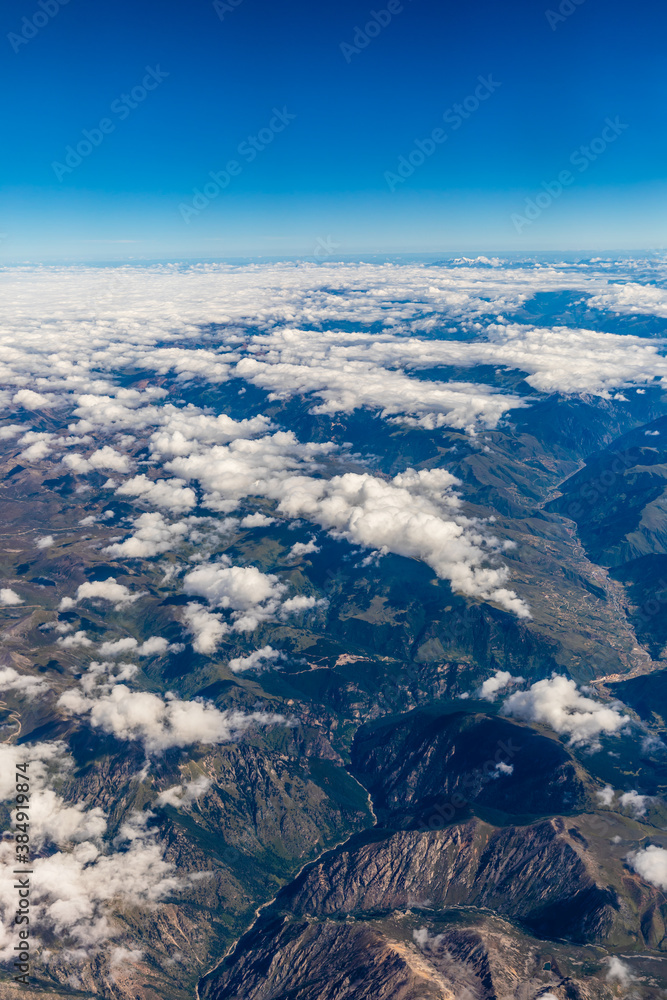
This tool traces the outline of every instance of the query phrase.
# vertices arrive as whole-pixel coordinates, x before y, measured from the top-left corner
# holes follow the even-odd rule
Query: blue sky
[[[13,97],[5,106],[0,213],[0,254],[4,260],[270,255],[477,250],[655,248],[664,246],[666,130],[664,88],[665,7],[655,0],[629,4],[612,0],[439,3],[416,0],[269,3],[265,0],[87,3],[83,0],[12,0],[3,6],[2,90]]]

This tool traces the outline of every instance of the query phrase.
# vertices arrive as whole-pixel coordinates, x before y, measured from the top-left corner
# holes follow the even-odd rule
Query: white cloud
[[[647,804],[651,802],[651,797],[639,793],[634,789],[620,795],[619,802],[621,808],[630,810],[635,817],[640,817],[646,815],[647,809]]]
[[[110,446],[106,445],[85,458],[77,453],[65,455],[62,462],[75,472],[83,474],[92,470],[103,471],[111,471],[125,473],[130,472],[130,460],[128,456],[121,453]]]
[[[62,743],[14,746],[0,743],[0,797],[6,801],[14,798],[16,766],[28,763],[30,778],[30,834],[33,851],[39,852],[48,844],[55,845],[57,852],[31,858],[31,918],[35,945],[41,945],[41,934],[54,935],[64,949],[61,957],[71,964],[83,961],[99,952],[111,940],[126,932],[114,920],[114,909],[130,907],[153,907],[167,895],[181,888],[183,881],[175,877],[173,865],[163,860],[161,847],[147,828],[145,815],[131,814],[125,822],[120,837],[128,846],[117,851],[102,842],[107,834],[107,819],[101,807],[86,808],[81,801],[70,805],[59,796],[52,786],[72,771],[72,763]],[[5,841],[0,846],[0,960],[7,961],[15,956],[16,930],[13,921],[17,898],[12,871],[16,866],[13,842]]]
[[[608,960],[608,970],[606,976],[607,982],[617,982],[623,987],[627,987],[635,978],[629,966],[621,961],[617,956],[611,956]]]
[[[621,714],[616,703],[603,703],[579,693],[575,682],[563,676],[554,675],[550,678],[538,681],[527,690],[513,693],[504,703],[501,710],[502,714],[523,720],[547,725],[558,733],[569,735],[571,745],[585,744],[597,745],[600,734],[618,735],[630,722],[630,718]]]
[[[275,523],[276,519],[268,516],[260,512],[255,512],[242,518],[239,525],[244,528],[265,527]]]
[[[161,806],[170,805],[177,809],[188,811],[195,802],[207,792],[212,785],[212,780],[203,775],[187,783],[170,787],[159,794],[155,802]]]
[[[361,546],[422,560],[434,570],[438,576],[451,582],[453,589],[468,596],[493,601],[521,617],[530,616],[525,602],[505,586],[509,574],[505,567],[489,565],[490,556],[503,551],[502,543],[484,531],[483,524],[458,513],[460,502],[451,488],[458,481],[444,469],[415,472],[411,469],[389,481],[366,474],[348,474],[325,481],[296,476],[282,485],[279,509],[290,516],[307,518]]]
[[[23,433],[28,429],[26,425],[20,424],[6,424],[0,428],[0,441],[6,441]]]
[[[631,853],[627,859],[630,867],[649,883],[667,891],[667,850],[654,845],[650,845],[644,849]]]
[[[16,592],[9,588],[0,588],[0,605],[7,606],[24,604],[24,602]]]
[[[293,544],[290,550],[289,555],[296,558],[299,558],[305,555],[319,552],[320,548],[316,543],[315,538],[310,538],[308,542],[303,543],[299,542]]]
[[[280,609],[280,618],[285,619],[291,615],[301,613],[319,607],[324,607],[328,606],[328,599],[318,599],[314,596],[298,595],[284,601]]]
[[[12,403],[21,405],[28,410],[48,407],[50,404],[50,398],[41,393],[25,388],[16,392],[12,399]]]
[[[169,648],[169,641],[162,637],[152,636],[140,644],[134,637],[127,637],[102,643],[99,648],[100,655],[106,657],[116,657],[128,652],[141,656],[163,655]]]
[[[54,545],[54,537],[51,535],[45,535],[35,539],[35,544],[37,548],[41,549],[50,547]]]
[[[187,521],[167,522],[160,512],[145,512],[135,519],[133,525],[133,534],[121,542],[112,543],[103,550],[116,557],[135,558],[152,558],[158,555],[171,551],[181,545],[188,535],[189,525]]]
[[[183,587],[186,593],[204,597],[211,605],[231,610],[237,631],[249,631],[257,627],[260,621],[266,620],[276,613],[282,596],[287,588],[275,575],[262,573],[255,567],[230,566],[221,562],[198,567],[185,575]]]
[[[80,647],[91,647],[93,644],[92,640],[88,638],[85,631],[81,630],[71,635],[60,637],[56,640],[57,645],[66,649]]]
[[[193,647],[196,652],[208,655],[213,654],[217,648],[222,637],[229,632],[229,627],[222,619],[222,615],[218,613],[213,613],[194,602],[187,605],[183,614],[184,622],[194,637],[193,642]]]
[[[513,774],[514,770],[514,765],[509,765],[503,762],[498,762],[495,767],[496,772],[499,774],[509,776]]]
[[[155,506],[177,512],[188,510],[196,506],[197,501],[194,491],[185,485],[185,481],[176,478],[151,481],[143,474],[136,476],[122,484],[115,491],[117,495],[139,497]]]
[[[130,690],[126,685],[119,684],[112,687],[109,693],[96,698],[90,698],[75,690],[64,692],[57,704],[69,714],[87,716],[92,725],[125,740],[142,740],[148,752],[157,752],[171,747],[198,744],[215,744],[227,742],[236,738],[252,725],[271,725],[285,722],[284,717],[276,714],[255,712],[250,714],[230,710],[222,712],[212,704],[197,700],[187,702],[172,696],[164,698],[148,692]]]
[[[592,297],[588,303],[590,307],[601,309],[608,309],[615,312],[625,314],[646,314],[667,318],[667,290],[653,285],[642,285],[635,282],[628,282],[623,284],[612,284],[604,291]]]
[[[615,792],[611,785],[606,785],[604,788],[596,790],[596,796],[602,806],[611,807],[615,798]]]
[[[0,667],[0,692],[9,690],[14,691],[21,695],[31,696],[44,693],[49,690],[49,686],[44,681],[26,674],[19,674],[13,667]]]
[[[229,661],[229,668],[236,673],[246,671],[266,662],[276,660],[280,658],[282,654],[267,644],[263,647],[254,651],[246,656],[234,658]]]
[[[519,676],[513,676],[507,671],[503,671],[499,670],[490,678],[484,681],[476,693],[479,698],[492,702],[495,701],[500,692],[505,691],[508,687],[525,682],[524,678]]]
[[[30,464],[39,462],[52,452],[51,443],[54,435],[46,432],[28,432],[20,439],[20,443],[29,445],[19,455],[20,459]]]
[[[126,586],[118,583],[113,576],[106,580],[89,582],[79,585],[75,598],[63,598],[60,603],[60,610],[66,610],[85,599],[101,599],[113,603],[116,610],[129,605],[140,599],[146,592],[132,594]]]

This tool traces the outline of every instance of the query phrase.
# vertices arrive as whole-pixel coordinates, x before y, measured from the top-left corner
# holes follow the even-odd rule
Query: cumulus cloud
[[[167,639],[157,636],[151,636],[141,644],[133,637],[127,637],[102,643],[99,648],[100,655],[111,658],[130,652],[141,657],[147,656],[162,655],[170,649],[170,645]]]
[[[114,604],[115,609],[120,609],[129,605],[140,599],[146,592],[132,594],[126,586],[118,583],[113,576],[106,580],[89,582],[79,585],[75,598],[63,598],[60,603],[60,610],[67,610],[84,599],[101,599]]]
[[[240,631],[249,631],[257,627],[259,622],[267,619],[276,613],[282,596],[287,588],[275,575],[262,573],[255,567],[228,566],[224,562],[197,567],[184,577],[184,591],[189,594],[204,597],[211,605],[230,610],[235,623],[234,627]]]
[[[289,555],[296,558],[300,558],[305,555],[319,552],[320,548],[316,543],[315,538],[310,538],[308,542],[303,543],[299,542],[293,544],[289,552]]]
[[[36,538],[35,542],[36,548],[42,549],[50,547],[54,545],[54,537],[51,535],[47,535]]]
[[[223,636],[230,631],[229,625],[223,621],[220,613],[210,612],[199,604],[192,602],[187,605],[183,613],[183,619],[186,626],[193,636],[193,647],[196,652],[208,655],[214,654]]]
[[[611,807],[615,798],[615,792],[612,786],[607,785],[601,789],[596,790],[596,796],[601,805],[607,807]]]
[[[667,891],[667,850],[655,845],[650,845],[644,849],[631,853],[626,860],[632,869],[646,881],[659,888]]]
[[[31,858],[31,920],[37,946],[42,934],[55,936],[64,948],[67,961],[76,963],[95,955],[112,940],[126,933],[114,920],[114,913],[118,908],[155,906],[166,896],[180,889],[184,882],[175,876],[173,864],[164,861],[162,848],[148,827],[146,815],[130,814],[123,823],[116,847],[105,842],[108,832],[106,815],[100,807],[86,808],[82,802],[71,804],[63,800],[53,786],[72,771],[73,763],[63,744],[55,742],[50,744],[0,745],[0,799],[7,801],[14,799],[16,766],[29,762],[30,784],[30,834],[33,851],[40,852],[48,846],[48,853]],[[4,841],[0,846],[0,961],[13,959],[16,939],[13,917],[17,905],[12,870],[16,867],[13,841]]]
[[[14,691],[20,695],[30,696],[44,693],[49,690],[49,685],[44,681],[26,674],[21,674],[12,667],[0,667],[0,692],[5,691]]]
[[[164,698],[148,692],[131,690],[123,684],[116,684],[108,693],[96,698],[89,697],[77,690],[66,691],[58,701],[59,707],[69,714],[86,716],[92,725],[125,740],[141,740],[148,752],[157,752],[176,746],[182,747],[199,743],[206,744],[224,743],[237,738],[252,725],[271,725],[285,722],[284,717],[277,714],[256,712],[249,714],[237,711],[220,711],[212,704],[200,700],[184,701],[168,695]]]
[[[65,649],[81,647],[90,647],[93,645],[93,641],[89,638],[84,630],[79,630],[73,634],[57,638],[56,642],[58,646]]]
[[[133,534],[121,542],[112,543],[104,549],[112,556],[131,558],[152,558],[158,555],[168,552],[182,544],[188,533],[189,527],[187,521],[167,522],[160,512],[146,512],[135,519],[133,526]]]
[[[82,474],[93,470],[100,471],[111,471],[125,473],[130,471],[130,460],[128,456],[119,452],[109,445],[105,445],[86,458],[77,453],[65,455],[62,462],[73,471]]]
[[[492,555],[503,551],[503,543],[484,531],[482,524],[459,513],[460,501],[451,489],[458,481],[444,469],[416,471],[410,470],[388,481],[366,474],[345,474],[326,481],[296,476],[284,484],[279,509],[290,516],[307,518],[359,545],[424,561],[442,578],[449,580],[454,589],[468,596],[493,601],[521,617],[530,616],[525,602],[505,586],[509,575],[507,567],[490,565]]]
[[[313,596],[297,595],[284,601],[280,608],[280,617],[284,620],[292,615],[301,613],[318,607],[323,608],[328,606],[328,600],[323,598],[319,599]]]
[[[636,817],[640,817],[646,815],[647,810],[647,806],[651,801],[651,797],[639,793],[634,789],[620,795],[619,802],[621,808],[629,810]]]
[[[479,698],[492,702],[495,701],[499,694],[507,689],[507,688],[524,682],[524,678],[519,676],[513,676],[507,671],[503,671],[499,670],[490,678],[484,681],[476,693]]]
[[[9,588],[0,588],[0,605],[8,606],[24,604],[24,602],[16,592]]]
[[[244,528],[266,527],[275,523],[276,519],[268,516],[260,512],[256,512],[245,516],[240,520],[240,526]]]
[[[212,785],[212,780],[203,775],[193,780],[184,784],[173,786],[161,792],[156,799],[156,804],[160,806],[169,805],[188,812],[194,803],[207,792]]]
[[[44,408],[50,406],[50,398],[41,393],[25,388],[16,392],[12,399],[12,403],[20,405],[29,410]]]
[[[635,978],[629,966],[621,961],[617,956],[611,956],[608,960],[608,970],[606,976],[607,982],[617,982],[623,987],[627,987]]]
[[[282,654],[268,644],[263,647],[243,657],[232,658],[229,662],[229,668],[236,673],[245,671],[270,661],[278,660]]]
[[[185,485],[184,480],[175,478],[169,479],[149,480],[145,474],[136,476],[122,484],[115,491],[117,495],[139,497],[155,506],[176,512],[188,510],[196,506],[197,500],[194,491]]]
[[[530,722],[535,722],[547,725],[558,733],[569,735],[571,745],[598,745],[600,734],[617,735],[629,725],[630,719],[620,713],[618,703],[603,703],[580,693],[574,680],[553,674],[551,678],[538,681],[526,691],[516,692],[509,696],[502,706],[502,714]]]

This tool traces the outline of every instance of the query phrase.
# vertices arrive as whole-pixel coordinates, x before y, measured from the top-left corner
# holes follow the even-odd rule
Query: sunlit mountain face
[[[0,996],[108,997],[147,1000],[379,1000],[656,998],[667,988],[667,767],[667,356],[667,262],[654,254],[626,259],[470,258],[98,267],[14,267],[1,271],[0,375],[2,490],[0,745],[4,818]],[[16,786],[28,766],[29,824],[31,985],[16,983]]]

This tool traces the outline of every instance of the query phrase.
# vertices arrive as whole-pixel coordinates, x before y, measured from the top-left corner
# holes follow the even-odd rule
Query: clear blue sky
[[[417,0],[393,1],[390,21],[385,0],[343,0],[315,3],[256,0],[209,0],[114,0],[113,4],[81,0],[7,0],[2,12],[4,127],[0,221],[2,259],[90,258],[314,254],[320,241],[341,253],[566,248],[664,247],[667,142],[664,61],[667,13],[659,0],[560,0],[560,4],[537,0],[475,0],[454,4]],[[560,194],[523,225],[525,202],[556,181],[563,169],[573,176]],[[224,170],[230,160],[236,163],[223,191],[208,175]],[[492,76],[492,91],[475,107],[478,79]],[[468,98],[469,117],[446,112]],[[415,147],[437,128],[440,142]],[[212,198],[192,203],[207,182]],[[610,131],[607,118],[624,128]]]

